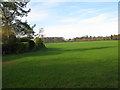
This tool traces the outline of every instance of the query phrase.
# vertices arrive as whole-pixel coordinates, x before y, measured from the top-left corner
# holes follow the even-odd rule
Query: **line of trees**
[[[78,37],[71,39],[66,39],[66,40],[62,37],[43,37],[41,38],[43,42],[47,43],[58,42],[71,42],[84,41],[97,41],[110,40],[120,40],[120,34],[118,35],[114,35],[108,36],[102,37],[104,36],[100,36],[94,37],[96,36],[91,36],[85,35],[87,36]]]
[[[38,37],[35,38],[34,41],[30,39],[33,39],[35,34],[34,30],[32,29],[37,25],[30,26],[27,21],[22,22],[19,18],[25,17],[23,16],[27,16],[27,15],[31,10],[32,9],[25,10],[25,8],[29,1],[25,2],[27,1],[22,2],[15,0],[17,1],[11,2],[6,1],[2,0],[4,1],[0,1],[0,12],[1,24],[0,29],[1,27],[0,33],[2,36],[2,42],[0,44],[2,44],[2,52],[3,54],[18,53],[34,50],[39,48],[43,48],[44,47],[45,49],[45,46],[40,38]]]
[[[62,37],[45,37],[41,38],[43,42],[47,43],[58,42],[64,42],[66,40]]]
[[[101,36],[96,37],[94,36],[89,36],[87,35],[82,37],[78,37],[68,40],[69,41],[96,41],[109,40],[120,40],[120,34],[116,35],[106,36],[105,37]]]

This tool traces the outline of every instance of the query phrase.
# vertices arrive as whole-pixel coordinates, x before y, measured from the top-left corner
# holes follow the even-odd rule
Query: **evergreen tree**
[[[25,34],[29,36],[32,34],[34,34],[33,27],[34,29],[35,25],[31,27],[30,26],[27,22],[23,22],[19,19],[18,18],[18,17],[22,17],[21,18],[25,16],[27,16],[27,15],[31,10],[32,9],[26,10],[24,10],[24,9],[29,1],[28,2],[24,2],[14,1],[16,2],[1,1],[0,4],[0,10],[1,14],[0,16],[2,20],[1,24],[2,30],[2,39],[3,43],[8,43],[14,41],[14,39],[16,36],[17,35],[25,35]]]

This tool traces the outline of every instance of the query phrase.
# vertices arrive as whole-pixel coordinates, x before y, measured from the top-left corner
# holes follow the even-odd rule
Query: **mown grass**
[[[3,88],[114,88],[118,87],[118,41],[94,41],[92,42],[75,42],[55,43],[47,43],[46,45],[48,49],[41,51],[32,52],[14,55],[11,55],[3,56]]]

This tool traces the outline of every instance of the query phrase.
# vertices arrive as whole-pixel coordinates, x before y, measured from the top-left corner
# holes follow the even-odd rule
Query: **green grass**
[[[75,42],[55,43],[47,43],[46,45],[48,49],[47,50],[32,52],[14,55],[11,55],[3,56],[3,88],[114,88],[118,87],[118,41],[93,41],[91,42]]]

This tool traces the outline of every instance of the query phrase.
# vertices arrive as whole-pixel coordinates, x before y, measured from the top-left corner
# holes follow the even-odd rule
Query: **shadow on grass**
[[[26,57],[36,56],[44,56],[55,55],[63,53],[59,51],[62,51],[58,48],[47,48],[45,49],[39,50],[28,52],[16,54],[12,54],[3,56],[2,59],[3,62],[6,61],[14,60]],[[35,57],[33,57],[33,58],[34,58]]]
[[[117,47],[115,46],[112,46],[108,47],[101,47],[87,48],[73,49],[68,49],[54,48],[49,48],[41,50],[34,51],[32,52],[28,52],[19,54],[15,54],[3,56],[3,60],[2,58],[3,62],[6,61],[14,60],[26,57],[37,56],[46,56],[53,55],[62,54],[64,52],[79,51],[83,51],[94,50],[103,49]]]
[[[70,49],[64,51],[84,51],[93,50],[104,49],[116,47],[117,46],[111,46],[109,47],[97,47],[91,48],[87,48],[75,49]]]

